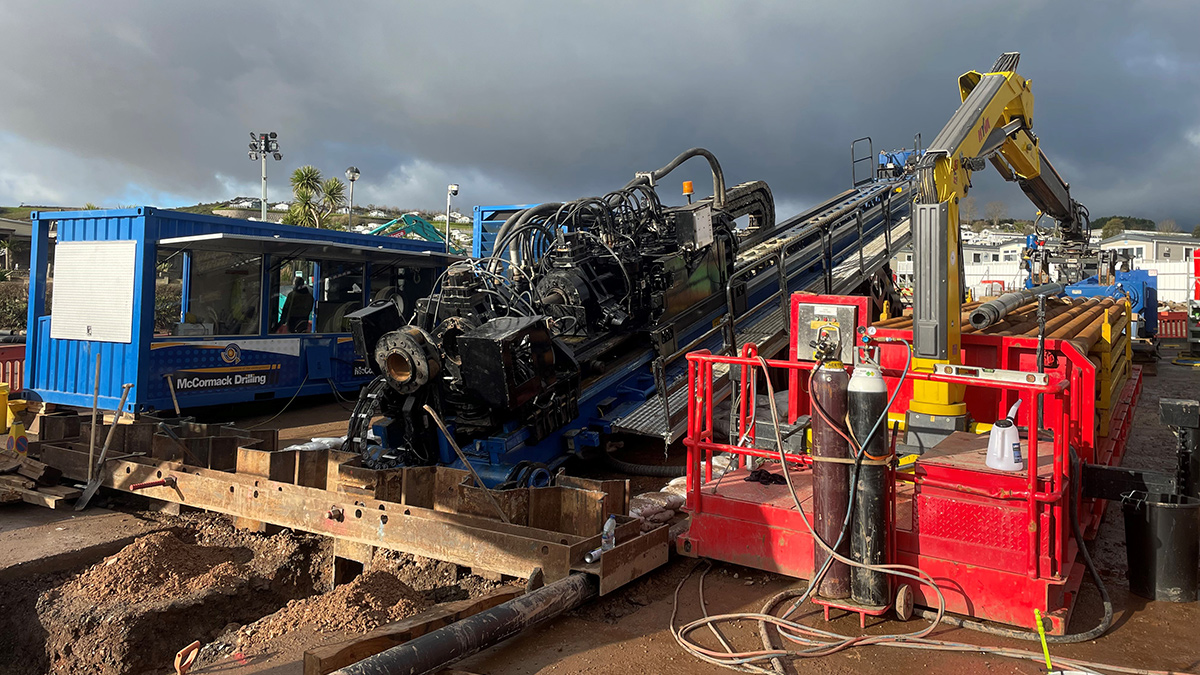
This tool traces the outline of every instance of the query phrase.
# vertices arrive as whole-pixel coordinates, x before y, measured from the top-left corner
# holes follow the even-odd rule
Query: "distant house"
[[[1101,249],[1108,250],[1115,249],[1129,255],[1135,260],[1140,259],[1152,261],[1170,261],[1189,260],[1194,257],[1196,248],[1200,247],[1200,241],[1189,234],[1142,231],[1127,231],[1102,240],[1099,245]]]
[[[270,208],[274,211],[288,211],[290,207],[290,204],[286,202],[282,202],[274,205]]]
[[[963,245],[963,254],[965,263],[998,263],[1002,261],[1000,247],[981,245],[975,245]]]
[[[379,218],[387,217],[389,215],[384,211],[379,209],[375,209],[365,213],[366,217]]]

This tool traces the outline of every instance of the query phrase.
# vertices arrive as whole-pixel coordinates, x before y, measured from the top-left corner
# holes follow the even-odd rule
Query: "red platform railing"
[[[919,486],[1009,501],[1024,501],[1030,524],[1040,522],[1043,504],[1049,507],[1050,532],[1029,527],[1026,573],[1032,580],[1042,575],[1061,579],[1067,547],[1065,492],[1069,481],[1068,434],[1055,433],[1051,445],[1051,474],[1047,477],[1040,476],[1039,448],[1043,457],[1046,448],[1034,432],[1026,440],[1027,470],[1023,478],[1023,489],[1017,488],[1009,477],[998,477],[993,474],[925,469],[915,472],[896,472],[896,480]],[[741,370],[739,420],[736,437],[754,445],[757,436],[755,416],[746,410],[746,402],[754,400],[756,380],[763,367],[752,345],[746,345],[740,357],[721,356],[702,351],[689,354],[688,433],[685,442],[688,451],[687,508],[694,516],[704,512],[704,502],[713,499],[700,488],[712,479],[713,455],[720,452],[779,460],[781,451],[713,441],[714,365],[724,364]],[[1050,373],[1046,385],[995,381],[986,379],[911,371],[904,377],[908,381],[932,381],[1002,392],[1002,399],[1023,401],[1021,413],[1027,429],[1068,429],[1069,379]],[[814,362],[766,360],[768,370],[788,373],[791,383],[789,412],[780,411],[780,422],[793,422],[801,414],[810,414],[806,377],[795,377],[816,367]],[[812,456],[784,451],[783,456],[787,462],[807,466],[812,464]],[[890,391],[900,384],[901,371],[894,369],[883,370]],[[1034,401],[1042,396],[1042,420],[1038,419],[1039,407]],[[1050,564],[1042,567],[1040,560],[1048,560]],[[908,349],[892,342],[896,349]]]

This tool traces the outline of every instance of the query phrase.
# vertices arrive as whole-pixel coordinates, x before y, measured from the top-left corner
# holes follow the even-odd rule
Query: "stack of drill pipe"
[[[1106,320],[1111,323],[1116,321],[1122,317],[1125,312],[1125,304],[1118,302],[1107,314],[1102,320],[1097,321],[1080,333],[1076,339],[1082,344],[1086,351],[1090,352],[1102,336],[1103,327]]]
[[[1046,284],[1032,288],[1009,292],[999,297],[981,304],[970,313],[970,324],[976,328],[981,330],[1004,319],[1007,314],[1026,304],[1040,295],[1056,296],[1064,292],[1065,288],[1062,284]]]
[[[1091,306],[1087,311],[1082,312],[1071,319],[1058,325],[1052,330],[1048,327],[1048,337],[1053,337],[1057,339],[1077,339],[1082,332],[1102,322],[1105,315],[1104,310],[1112,307],[1116,303],[1110,298],[1106,298]]]
[[[1111,298],[1091,298],[1084,302],[1076,304],[1069,309],[1046,321],[1046,338],[1061,339],[1075,335],[1067,331],[1064,327],[1071,326],[1081,329],[1104,315],[1101,309],[1113,306],[1114,302]],[[1028,337],[1037,337],[1041,328],[1036,325],[1021,334]],[[1085,320],[1075,321],[1082,318]]]
[[[977,329],[972,326],[964,327],[963,333],[1002,334],[1019,334],[1030,328],[1037,326],[1037,304],[1036,300],[1019,307],[1015,310],[1008,313],[1002,320],[983,329]],[[1072,305],[1070,298],[1062,298],[1052,297],[1047,299],[1047,320],[1070,309]]]
[[[884,329],[911,329],[913,320],[912,315],[902,315],[872,324],[874,327]],[[961,307],[962,315],[962,320],[965,324],[970,311],[983,303],[977,301],[965,304]]]

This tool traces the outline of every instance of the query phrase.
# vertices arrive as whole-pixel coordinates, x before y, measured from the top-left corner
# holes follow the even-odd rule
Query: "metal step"
[[[613,421],[613,428],[617,431],[666,439],[669,444],[682,437],[686,431],[687,419],[687,402],[688,390],[686,376],[676,379],[668,385],[671,416],[671,428],[668,434],[660,396],[654,395],[622,417]],[[717,363],[714,367],[714,384],[717,390],[714,405],[725,399],[729,394],[730,389],[728,377],[729,365]]]

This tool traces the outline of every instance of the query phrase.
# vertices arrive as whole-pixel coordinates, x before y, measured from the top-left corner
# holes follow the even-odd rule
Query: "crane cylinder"
[[[887,409],[887,387],[879,368],[867,365],[859,365],[849,380],[847,398],[849,424],[856,442],[862,443],[865,454],[859,473],[857,484],[851,487],[856,493],[850,541],[852,559],[863,564],[877,565],[886,564],[887,536],[887,467],[881,460],[888,452],[886,419],[880,422]],[[882,572],[855,567],[851,569],[851,598],[855,603],[873,607],[885,606],[889,603],[888,580]],[[866,439],[877,422],[879,427],[871,438]]]
[[[814,409],[812,418],[813,440],[813,504],[815,533],[831,547],[836,545],[849,509],[850,449],[848,442]],[[818,368],[812,379],[812,395],[830,421],[839,425],[846,419],[848,374],[840,361],[829,361]],[[831,599],[842,599],[850,597],[850,566],[835,559],[822,579],[817,591],[820,596]],[[830,556],[819,543],[814,542],[814,569],[819,570]],[[850,544],[848,535],[836,549],[839,554],[849,558]]]

